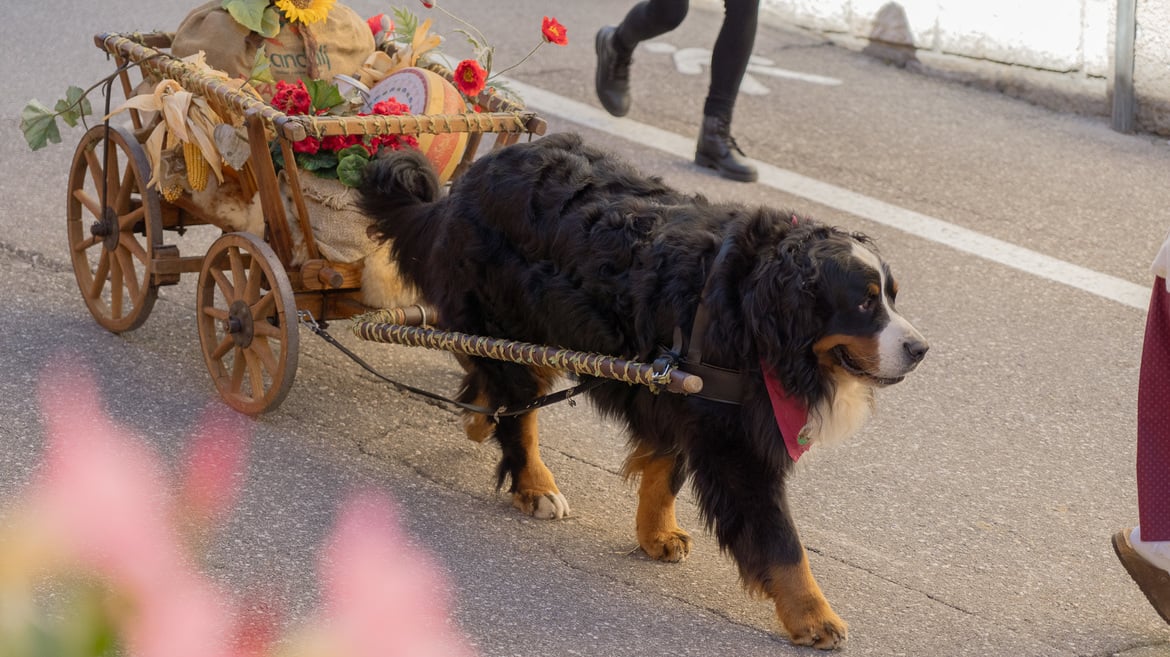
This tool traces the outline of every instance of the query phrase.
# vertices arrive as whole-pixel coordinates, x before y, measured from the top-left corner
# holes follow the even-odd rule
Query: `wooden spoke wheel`
[[[84,301],[98,324],[117,334],[140,327],[152,309],[159,290],[152,277],[152,261],[156,247],[162,246],[161,209],[157,192],[145,186],[151,176],[150,163],[142,147],[123,127],[98,125],[85,133],[75,153],[69,177],[67,212],[67,237],[73,269]]]
[[[295,301],[285,269],[271,248],[258,237],[245,233],[230,233],[222,236],[213,243],[204,258],[198,281],[197,317],[199,337],[205,361],[215,385],[226,402],[238,411],[249,414],[258,414],[275,408],[285,398],[294,380],[298,355],[298,330]]]

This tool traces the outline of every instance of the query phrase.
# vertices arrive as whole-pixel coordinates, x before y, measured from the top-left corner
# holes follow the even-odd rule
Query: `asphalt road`
[[[914,376],[880,394],[876,419],[850,443],[811,452],[792,482],[793,508],[821,588],[852,631],[844,653],[855,655],[1153,655],[1170,653],[1170,633],[1122,570],[1108,545],[1111,533],[1136,522],[1134,471],[1135,397],[1149,263],[1170,225],[1170,148],[1162,138],[1114,134],[1105,119],[1068,116],[941,80],[924,78],[775,25],[760,27],[756,81],[768,93],[741,97],[733,131],[749,155],[768,165],[766,180],[751,186],[722,181],[673,151],[696,136],[706,77],[677,70],[671,50],[710,47],[719,13],[697,7],[681,28],[636,55],[633,111],[624,122],[604,120],[592,95],[593,32],[617,20],[629,4],[612,0],[585,3],[444,1],[497,41],[496,62],[515,62],[538,40],[540,15],[555,15],[568,29],[569,47],[546,47],[510,75],[543,100],[552,130],[575,130],[677,186],[719,198],[791,208],[873,236],[900,280],[899,308],[931,339],[932,352]],[[316,553],[341,501],[354,489],[372,485],[399,500],[405,528],[448,572],[454,622],[484,656],[806,654],[777,635],[770,604],[744,595],[731,564],[703,531],[689,493],[682,500],[679,519],[697,538],[689,560],[676,566],[651,562],[633,548],[634,489],[619,478],[624,438],[586,405],[556,407],[542,415],[543,454],[574,510],[565,522],[543,522],[520,516],[494,487],[495,446],[467,442],[454,412],[388,389],[303,330],[297,382],[281,408],[256,420],[243,501],[211,555],[212,573],[234,591],[264,589],[295,622],[311,614],[318,599]],[[198,351],[193,280],[165,290],[143,328],[116,336],[95,325],[80,299],[66,253],[63,211],[70,158],[80,131],[65,131],[63,144],[31,154],[18,133],[19,109],[33,96],[52,105],[69,84],[89,85],[111,69],[90,38],[95,31],[175,29],[187,7],[50,0],[0,7],[0,37],[8,45],[0,110],[0,196],[6,200],[0,223],[0,411],[0,496],[10,498],[27,482],[38,458],[43,429],[34,389],[45,364],[67,353],[95,371],[109,412],[173,458],[206,405],[219,403]],[[454,391],[458,367],[444,353],[363,343],[337,331],[351,347],[394,376],[439,390]],[[200,253],[214,236],[193,231],[178,241],[184,253]],[[1128,302],[1068,278],[1085,270]],[[833,85],[775,74],[776,68],[840,81]],[[388,8],[364,0],[350,4],[365,16]],[[792,173],[831,186],[828,191],[793,182]]]

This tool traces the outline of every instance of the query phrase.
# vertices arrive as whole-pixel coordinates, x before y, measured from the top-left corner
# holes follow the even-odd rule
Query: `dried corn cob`
[[[173,202],[181,196],[184,191],[182,185],[172,185],[164,188],[162,191],[163,198],[168,202]]]
[[[211,167],[203,155],[198,145],[191,142],[183,142],[183,151],[188,183],[193,191],[202,191],[206,188]]]

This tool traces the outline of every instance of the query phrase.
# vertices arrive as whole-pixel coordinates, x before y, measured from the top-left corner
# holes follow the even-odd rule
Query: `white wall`
[[[979,84],[1063,110],[1108,116],[1111,110],[1111,81],[1113,73],[1116,0],[762,0],[763,12],[782,22],[821,34],[838,43],[894,60],[911,68]],[[1138,125],[1141,130],[1170,134],[1170,0],[1137,0],[1137,34],[1134,79],[1138,102]]]

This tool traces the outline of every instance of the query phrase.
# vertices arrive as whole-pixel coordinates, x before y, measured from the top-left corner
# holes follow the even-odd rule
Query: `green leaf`
[[[283,156],[283,151],[279,144],[279,140],[273,139],[269,144],[270,153],[273,161],[275,170],[278,172],[285,168],[285,164]]]
[[[346,157],[353,156],[362,157],[368,161],[370,157],[364,146],[357,144],[345,148],[337,152],[338,159],[343,161]]]
[[[361,185],[363,178],[365,169],[369,161],[369,157],[352,154],[347,156],[341,157],[337,170],[338,178],[340,182],[349,187],[357,187]]]
[[[298,165],[303,169],[324,175],[324,170],[336,168],[338,161],[336,153],[330,152],[319,152],[314,154],[304,153],[300,153],[296,154],[296,160]]]
[[[313,110],[318,111],[323,110],[327,111],[333,108],[346,103],[346,99],[342,96],[336,85],[330,82],[323,80],[307,80],[305,85],[311,99],[311,103]]]
[[[394,7],[393,11],[395,18],[394,42],[398,43],[411,44],[414,34],[419,24],[419,20],[417,16],[404,7]]]
[[[227,11],[236,21],[250,30],[268,38],[275,36],[280,30],[279,17],[274,8],[269,6],[269,0],[223,0],[221,7]]]
[[[275,7],[270,5],[264,11],[262,16],[261,29],[256,31],[265,38],[273,38],[279,34],[281,27],[281,21],[279,12]]]
[[[49,143],[60,143],[61,139],[54,112],[34,98],[22,109],[20,127],[29,146],[34,151],[43,148]]]
[[[250,72],[248,82],[275,84],[276,80],[271,71],[269,59],[266,50],[266,44],[262,44],[257,50],[255,59]]]
[[[67,91],[66,98],[57,102],[54,108],[55,111],[69,127],[75,127],[82,116],[92,115],[92,107],[85,94],[84,90],[75,86],[70,86]]]

